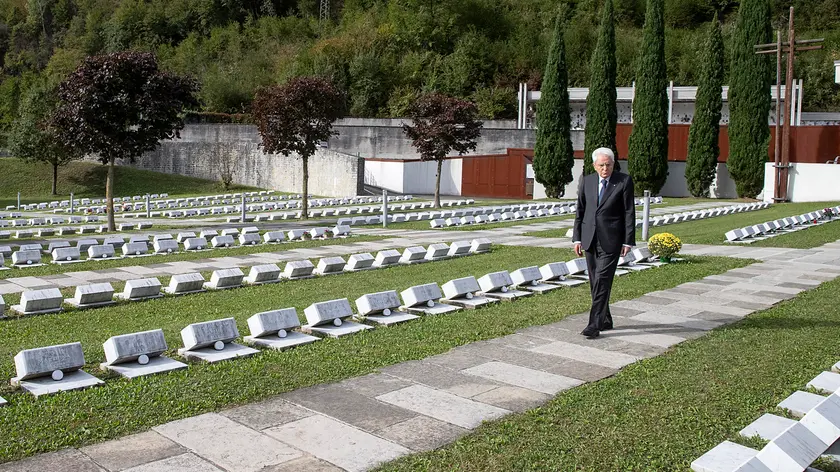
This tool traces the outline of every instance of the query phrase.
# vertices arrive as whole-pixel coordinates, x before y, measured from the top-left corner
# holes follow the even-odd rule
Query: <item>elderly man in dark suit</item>
[[[596,173],[585,176],[579,186],[573,234],[574,249],[579,258],[585,252],[591,289],[592,303],[588,326],[580,333],[588,338],[595,338],[604,330],[612,329],[613,325],[609,307],[611,289],[619,257],[627,254],[635,244],[635,205],[633,181],[629,175],[614,171],[615,157],[610,148],[600,148],[593,151],[592,158]]]

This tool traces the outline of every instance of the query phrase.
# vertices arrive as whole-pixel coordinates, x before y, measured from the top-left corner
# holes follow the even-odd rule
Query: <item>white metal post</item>
[[[387,189],[383,189],[382,194],[383,201],[382,204],[382,220],[383,228],[387,228],[388,218],[388,194]]]
[[[645,189],[643,200],[643,214],[642,235],[642,239],[647,242],[649,231],[650,205],[650,191]]]

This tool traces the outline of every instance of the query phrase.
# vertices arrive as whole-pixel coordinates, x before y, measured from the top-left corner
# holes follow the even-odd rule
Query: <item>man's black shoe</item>
[[[587,328],[582,331],[581,334],[589,339],[593,339],[598,337],[599,335],[599,330],[591,329]]]
[[[613,324],[611,323],[607,324],[605,324],[601,327],[601,331],[613,330]]]

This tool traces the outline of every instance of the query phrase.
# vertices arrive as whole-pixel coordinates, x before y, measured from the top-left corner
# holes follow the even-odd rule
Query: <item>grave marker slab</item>
[[[489,239],[485,238],[480,238],[478,239],[474,239],[471,244],[469,252],[474,254],[481,253],[485,253],[490,251],[492,243]]]
[[[100,365],[100,369],[114,371],[121,376],[130,379],[148,375],[178,370],[188,368],[185,364],[161,355],[168,349],[162,329],[153,330],[129,334],[114,336],[108,339],[103,345],[106,361]]]
[[[449,246],[444,243],[437,243],[429,245],[429,246],[426,252],[425,259],[428,261],[434,261],[443,259],[448,258]]]
[[[346,265],[344,271],[352,272],[370,269],[373,267],[374,257],[369,253],[361,253],[359,254],[354,254],[349,257]]]
[[[260,244],[261,240],[259,233],[242,233],[239,237],[239,244],[242,246],[248,246]]]
[[[22,388],[37,397],[64,391],[80,389],[103,384],[101,380],[81,370],[85,363],[83,351],[80,342],[23,350],[14,357],[17,377],[11,379],[11,384]]]
[[[498,302],[498,300],[494,299],[478,294],[480,287],[474,276],[469,276],[448,281],[442,286],[444,297],[442,301],[448,304],[462,307],[472,309],[485,305]]]
[[[349,301],[345,298],[316,303],[311,305],[303,311],[308,323],[303,329],[310,332],[336,338],[366,330],[372,329],[371,327],[348,320],[353,314]]]
[[[560,288],[560,285],[555,285],[544,283],[542,283],[543,275],[540,268],[536,266],[532,266],[513,271],[510,275],[514,286],[529,291],[539,293],[543,293]]]
[[[471,242],[465,241],[456,241],[451,244],[447,253],[447,257],[457,257],[466,255],[470,254]]]
[[[281,231],[268,231],[263,235],[263,239],[265,243],[282,243],[285,239],[285,234]]]
[[[233,236],[227,235],[220,235],[212,238],[211,241],[211,246],[214,248],[224,248],[233,247],[235,243]]]
[[[179,246],[176,240],[172,239],[162,239],[160,240],[155,240],[153,243],[153,249],[156,254],[169,254],[174,253],[179,251]]]
[[[122,246],[123,255],[127,257],[131,257],[148,256],[148,243],[144,242],[131,242]]]
[[[201,232],[199,236],[203,238],[209,240],[211,240],[220,234],[215,230],[205,230]]]
[[[376,324],[386,326],[412,320],[419,317],[399,310],[400,304],[399,297],[396,291],[388,291],[366,294],[358,298],[355,302],[360,317]]]
[[[282,278],[291,280],[309,278],[313,277],[313,273],[315,266],[308,260],[304,260],[300,261],[290,261],[286,263],[284,270],[281,276]]]
[[[578,258],[567,262],[567,270],[569,275],[576,275],[584,273],[587,269],[586,258]]]
[[[296,230],[292,230],[288,231],[287,235],[287,239],[290,241],[302,240],[306,234],[306,230],[300,229],[294,229]]]
[[[223,229],[220,233],[220,235],[225,236],[238,236],[239,234],[239,230],[235,228],[226,228],[228,229]]]
[[[111,305],[115,303],[113,300],[114,290],[110,283],[98,283],[94,284],[86,285],[76,287],[74,298],[65,299],[65,303],[80,309],[99,307]]]
[[[378,268],[390,266],[398,264],[401,257],[399,251],[392,249],[387,250],[383,250],[378,252],[376,256],[374,261],[373,266]]]
[[[214,271],[211,275],[211,280],[204,284],[204,288],[209,289],[217,290],[241,287],[244,274],[240,268],[232,268],[230,269],[222,269]]]
[[[20,303],[11,307],[12,311],[25,315],[33,315],[55,313],[62,311],[61,305],[64,300],[58,287],[46,289],[25,291],[21,294]]]
[[[513,283],[510,274],[506,271],[500,271],[487,274],[478,279],[482,294],[488,297],[508,301],[527,296],[533,295],[533,293],[520,290],[512,289]]]
[[[125,240],[121,237],[117,236],[108,236],[103,240],[103,245],[110,244],[115,250],[121,248],[125,244]]]
[[[302,333],[296,330],[301,327],[295,308],[286,308],[255,314],[247,320],[251,335],[243,338],[246,343],[278,350],[283,350],[293,347],[313,343],[321,338]]]
[[[184,358],[212,363],[239,357],[247,357],[259,353],[259,351],[232,342],[239,334],[234,317],[191,324],[184,328],[180,333],[185,346],[177,351]]]
[[[111,259],[115,257],[115,252],[113,246],[109,244],[105,244],[101,245],[96,245],[88,247],[88,260],[96,260]]]
[[[399,261],[402,264],[413,264],[425,262],[426,249],[421,246],[416,246],[414,247],[410,247],[405,249]]]
[[[195,232],[181,232],[177,234],[176,239],[179,243],[185,243],[185,241],[192,238],[196,238],[196,236]]]
[[[279,282],[280,280],[281,269],[275,264],[264,264],[260,265],[252,266],[248,275],[245,280],[249,285],[260,285],[262,284]]]
[[[12,253],[12,262],[14,266],[21,267],[34,267],[42,265],[41,262],[41,254],[40,250],[20,250]]]
[[[188,273],[186,274],[177,274],[172,276],[168,287],[163,289],[164,292],[171,295],[183,295],[203,292],[205,291],[204,287],[205,279],[200,273]]]
[[[189,238],[183,241],[185,250],[190,251],[195,251],[207,249],[208,244],[206,239],[202,238],[194,237],[196,238]]]
[[[411,287],[401,292],[401,297],[403,301],[403,307],[410,313],[415,313],[431,315],[448,313],[461,310],[461,308],[456,306],[440,303],[438,302],[443,296],[439,286],[435,283],[428,283],[430,284],[419,285]]]
[[[123,293],[115,295],[116,299],[124,300],[137,301],[158,298],[164,296],[160,293],[161,289],[161,282],[156,278],[145,278],[143,279],[133,279],[126,282]]]
[[[53,250],[51,255],[53,263],[61,265],[65,264],[82,262],[80,259],[80,253],[78,247],[65,247],[63,248],[58,248]]]

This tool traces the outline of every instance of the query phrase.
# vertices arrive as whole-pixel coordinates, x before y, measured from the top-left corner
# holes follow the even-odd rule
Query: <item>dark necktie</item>
[[[601,179],[601,188],[599,192],[598,199],[598,205],[600,206],[601,203],[603,199],[607,186],[608,181],[607,179],[603,179],[602,181]]]

